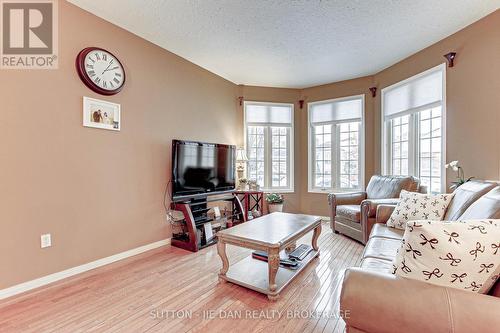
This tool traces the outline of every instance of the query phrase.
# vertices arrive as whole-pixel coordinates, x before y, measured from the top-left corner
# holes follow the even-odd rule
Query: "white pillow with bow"
[[[434,195],[428,194],[424,194],[402,190],[400,194],[400,200],[392,213],[386,224],[391,227],[404,230],[408,221],[423,220],[434,220],[439,221],[443,219],[449,204],[454,194],[440,194]]]
[[[478,293],[487,293],[500,276],[500,220],[433,221],[426,221],[422,220],[408,222],[405,231],[401,246],[393,263],[393,274],[403,277],[411,278],[447,287],[456,288]]]

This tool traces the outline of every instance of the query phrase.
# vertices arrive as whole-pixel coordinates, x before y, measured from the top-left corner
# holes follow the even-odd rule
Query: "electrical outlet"
[[[41,235],[41,248],[46,248],[51,246],[51,234],[45,234]]]

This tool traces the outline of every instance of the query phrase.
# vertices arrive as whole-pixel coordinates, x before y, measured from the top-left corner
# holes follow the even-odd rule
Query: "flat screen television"
[[[185,199],[199,197],[209,194],[220,193],[234,191],[235,187],[235,170],[236,146],[232,145],[176,140],[172,140],[172,196],[174,200]]]

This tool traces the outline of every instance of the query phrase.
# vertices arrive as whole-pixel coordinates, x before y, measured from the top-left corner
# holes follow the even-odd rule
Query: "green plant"
[[[266,202],[269,204],[283,204],[284,200],[283,196],[281,194],[277,193],[268,193],[270,194],[266,194]]]
[[[463,169],[458,163],[460,163],[456,160],[445,165],[445,169],[451,168],[452,170],[457,172],[457,176],[456,178],[457,180],[452,182],[452,184],[449,188],[453,190],[455,189],[474,178],[475,177],[470,177],[466,180],[465,177]]]

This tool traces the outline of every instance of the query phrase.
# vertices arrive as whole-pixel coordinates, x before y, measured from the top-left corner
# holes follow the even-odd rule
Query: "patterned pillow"
[[[421,220],[442,220],[446,212],[448,206],[454,194],[440,194],[436,195],[424,194],[402,190],[400,194],[400,199],[397,205],[386,224],[388,226],[404,230],[408,221]]]
[[[500,275],[500,220],[466,220],[462,221],[416,221],[408,222],[401,245],[393,262],[393,274],[403,277],[411,278],[447,287],[451,287],[484,294],[491,288]]]

